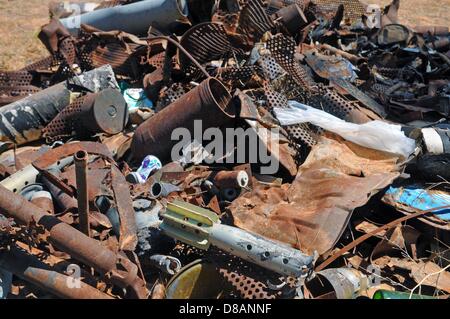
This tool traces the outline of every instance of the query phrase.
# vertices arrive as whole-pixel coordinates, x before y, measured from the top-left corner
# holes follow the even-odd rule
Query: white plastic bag
[[[293,125],[303,123],[310,123],[314,125],[336,134],[349,141],[362,146],[373,149],[400,155],[407,158],[414,152],[416,145],[414,140],[405,136],[401,130],[401,126],[389,124],[381,121],[374,121],[360,125],[344,121],[328,113],[300,103],[293,101],[289,101],[291,108],[286,109],[278,108],[274,109],[276,116],[282,125]]]

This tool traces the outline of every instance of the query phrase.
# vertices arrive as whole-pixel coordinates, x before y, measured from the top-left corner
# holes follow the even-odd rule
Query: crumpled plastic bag
[[[394,125],[379,121],[374,121],[363,124],[356,124],[347,122],[336,117],[328,113],[294,101],[289,101],[290,108],[274,108],[274,111],[282,126],[286,126],[304,123],[310,123],[314,125],[336,134],[349,141],[364,147],[400,155],[406,159],[415,151],[416,145],[415,141],[405,136],[401,129],[401,125]]]

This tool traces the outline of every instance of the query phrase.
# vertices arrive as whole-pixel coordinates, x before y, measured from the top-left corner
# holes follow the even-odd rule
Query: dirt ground
[[[48,0],[0,0],[0,69],[13,70],[19,69],[30,63],[48,55],[46,51],[37,38],[37,32],[42,25],[48,22],[48,4],[52,1]],[[400,16],[402,23],[412,26],[420,24],[450,25],[450,0],[401,0]],[[366,3],[374,3],[382,5],[390,4],[391,0],[362,0]],[[82,2],[81,0],[72,1]]]

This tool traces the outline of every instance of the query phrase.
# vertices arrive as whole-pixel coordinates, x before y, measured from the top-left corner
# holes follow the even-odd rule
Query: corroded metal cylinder
[[[113,299],[113,298],[79,280],[77,284],[72,287],[67,283],[74,279],[62,274],[58,273],[42,262],[37,258],[22,251],[16,248],[12,248],[12,251],[0,253],[0,267],[9,271],[20,278],[37,286],[61,298],[68,299]]]
[[[46,138],[50,140],[65,136],[70,136],[75,134],[80,138],[89,137],[98,133],[104,133],[109,135],[113,135],[122,131],[128,123],[129,116],[127,103],[121,93],[115,89],[108,88],[98,93],[90,93],[76,100],[55,117],[52,121],[43,131]]]
[[[17,222],[23,225],[31,225],[35,224],[39,227],[43,227],[48,233],[48,242],[60,250],[67,253],[76,259],[92,267],[101,274],[108,277],[112,282],[123,288],[128,288],[131,296],[135,298],[147,298],[148,294],[144,281],[139,276],[138,266],[132,262],[122,254],[114,252],[107,248],[98,241],[88,237],[71,226],[61,221],[47,212],[26,200],[21,196],[13,193],[0,185],[0,209],[5,216],[13,218]]]
[[[186,128],[193,137],[195,120],[200,120],[202,125],[203,130],[213,127],[218,127],[231,123],[235,117],[235,112],[234,105],[230,103],[231,98],[230,94],[220,81],[210,77],[198,86],[170,105],[145,122],[136,130],[132,144],[132,151],[134,156],[137,161],[141,161],[145,156],[150,155],[156,156],[162,160],[169,160],[172,148],[178,143],[172,139],[172,133],[178,128]]]
[[[64,108],[70,104],[71,94],[71,84],[83,87],[92,92],[97,92],[107,88],[118,88],[113,71],[109,65],[107,65],[80,75],[30,96],[11,104],[2,107],[0,111],[0,140],[5,141],[11,141],[19,145],[39,140],[43,135],[42,129],[50,123]]]
[[[83,233],[89,237],[91,237],[89,217],[89,206],[88,185],[87,172],[88,158],[88,154],[84,151],[80,151],[75,154],[74,158],[76,171],[77,196],[78,204],[78,210],[80,229]]]
[[[213,179],[214,185],[221,189],[232,188],[237,188],[235,189],[243,188],[247,187],[249,183],[249,178],[248,174],[244,171],[221,171],[216,174]]]

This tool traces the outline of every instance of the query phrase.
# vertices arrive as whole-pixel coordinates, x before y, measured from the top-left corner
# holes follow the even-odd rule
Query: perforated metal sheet
[[[397,68],[378,67],[375,68],[376,72],[385,77],[391,78],[393,79],[398,78],[402,70],[403,69]]]
[[[234,50],[228,38],[223,25],[216,23],[202,23],[191,28],[183,37],[180,42],[183,47],[201,64],[204,64],[211,61],[220,59],[228,55],[231,55]],[[180,52],[179,57],[180,64],[183,70],[191,73],[196,69],[191,60],[187,56]]]
[[[266,75],[267,75],[270,80],[273,80],[281,76],[286,73],[283,69],[276,61],[274,58],[268,55],[262,55],[258,62],[262,69],[265,74]]]
[[[241,259],[224,253],[214,252],[208,256],[212,262],[216,264],[219,272],[233,287],[238,294],[237,298],[248,299],[276,299],[289,297],[290,293],[292,290],[292,286],[288,285],[279,290],[272,290],[268,285],[267,281],[270,280],[274,282],[281,279],[275,274],[245,261]]]
[[[352,102],[342,96],[333,89],[322,85],[320,85],[319,93],[311,98],[310,105],[322,110],[335,116],[341,119],[354,123],[360,124],[365,123],[372,119],[369,117],[358,108],[355,103]]]
[[[43,135],[49,143],[65,137],[72,136],[75,129],[74,124],[70,119],[75,114],[79,113],[81,110],[83,105],[86,101],[86,95],[77,99],[71,104],[68,106],[53,119],[43,131]]]
[[[289,138],[293,144],[297,144],[301,147],[303,146],[307,146],[311,147],[318,143],[307,124],[296,124],[298,125],[286,126],[284,127],[289,136]],[[285,108],[289,107],[287,97],[283,94],[274,91],[271,87],[266,84],[265,87],[265,92],[267,100],[267,103],[270,109],[277,108]]]
[[[160,98],[158,102],[158,110],[160,110],[164,108],[177,100],[187,93],[189,92],[189,88],[185,87],[183,84],[179,83],[174,83],[172,86],[163,92],[162,93]]]
[[[314,0],[313,2],[318,5],[319,11],[322,10],[336,12],[340,4],[344,5],[344,17],[348,19],[352,22],[356,21],[356,20],[361,18],[361,16],[366,12],[364,5],[360,1],[356,0]]]
[[[28,71],[43,70],[47,70],[58,65],[60,61],[59,61],[54,57],[52,55],[41,60],[35,62],[21,69],[21,71]]]
[[[212,22],[218,23],[222,23],[226,31],[231,33],[235,33],[237,29],[239,21],[239,14],[235,13],[230,14],[221,10],[219,10],[213,15],[212,20]]]
[[[166,53],[164,51],[153,56],[148,59],[148,63],[156,68],[163,68],[165,60]]]
[[[270,39],[267,43],[267,48],[271,51],[272,56],[275,60],[286,72],[290,74],[295,81],[301,86],[310,91],[315,91],[316,87],[313,80],[312,80],[307,72],[294,58],[295,54],[295,49],[296,45],[295,41],[291,38],[286,37],[282,34],[277,34]]]
[[[37,87],[33,86],[16,86],[18,87],[10,86],[0,86],[0,95],[8,96],[13,97],[24,97],[38,92],[42,90],[41,89]]]
[[[128,53],[120,44],[116,43],[109,43],[104,46],[98,46],[92,53],[90,57],[93,67],[96,68],[108,64],[112,66],[116,74],[121,75],[128,75],[133,74],[132,58],[132,54]],[[130,48],[133,52],[133,50],[137,49],[138,45],[130,44]]]
[[[31,85],[31,83],[33,79],[33,75],[28,71],[17,71],[15,72],[0,72],[0,86],[24,86]]]
[[[76,47],[74,41],[72,38],[67,38],[63,40],[62,40],[59,47],[60,54],[61,54],[67,64],[72,65],[79,62],[77,60],[77,56]]]
[[[238,32],[243,34],[250,38],[253,41],[259,41],[264,34],[268,31],[275,28],[275,24],[266,12],[264,4],[262,0],[249,0],[243,7],[240,14],[239,21]]]
[[[246,66],[242,67],[235,67],[219,68],[217,77],[226,83],[230,83],[234,87],[243,87],[256,75],[261,73],[261,69],[257,66]]]

